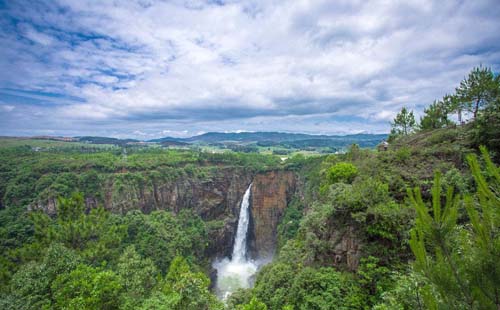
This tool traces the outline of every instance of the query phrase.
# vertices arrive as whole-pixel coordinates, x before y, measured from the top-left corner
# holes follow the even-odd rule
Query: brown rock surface
[[[256,175],[253,181],[251,196],[251,220],[250,243],[249,249],[252,258],[267,258],[273,255],[275,250],[278,225],[290,200],[296,189],[296,176],[293,172],[287,171],[272,171],[265,173]]]
[[[349,270],[353,271],[357,269],[359,264],[359,260],[361,255],[361,246],[360,239],[357,233],[355,228],[352,226],[348,226],[341,230],[336,230],[333,234],[332,239],[336,240],[336,244],[333,250],[335,259],[334,260],[334,265],[341,267],[341,266],[345,266]]]

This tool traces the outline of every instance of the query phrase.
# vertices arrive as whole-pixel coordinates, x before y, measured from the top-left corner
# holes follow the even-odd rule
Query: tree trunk
[[[476,101],[474,110],[473,115],[475,121],[477,114],[479,106],[480,99],[479,97]]]

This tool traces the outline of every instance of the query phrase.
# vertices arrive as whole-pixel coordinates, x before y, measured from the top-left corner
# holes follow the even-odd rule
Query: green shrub
[[[329,168],[327,174],[327,178],[330,184],[338,183],[340,182],[347,183],[351,183],[357,175],[358,171],[357,167],[350,163],[340,162]]]
[[[407,147],[402,147],[396,151],[396,158],[398,162],[404,162],[410,158],[411,153],[409,148]]]
[[[303,215],[302,211],[303,207],[297,199],[294,199],[288,206],[285,211],[283,218],[278,226],[278,248],[285,244],[287,240],[289,240],[295,237],[299,228],[300,222]]]

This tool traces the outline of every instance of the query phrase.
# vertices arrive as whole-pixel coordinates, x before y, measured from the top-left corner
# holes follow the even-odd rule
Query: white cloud
[[[402,106],[418,109],[452,90],[471,67],[480,63],[491,64],[498,71],[500,62],[499,8],[494,0],[469,2],[453,1],[295,1],[232,1],[222,6],[199,1],[152,1],[102,2],[98,5],[92,0],[61,0],[39,13],[28,5],[12,6],[10,14],[27,20],[20,29],[12,29],[44,47],[38,51],[26,51],[26,44],[12,36],[0,36],[1,70],[12,74],[0,76],[0,86],[52,91],[83,98],[85,103],[56,106],[53,111],[54,123],[59,116],[79,122],[84,130],[86,123],[114,126],[120,131],[136,135],[124,122],[146,125],[150,133],[160,134],[166,123],[170,128],[189,127],[190,132],[220,130],[275,130],[323,132],[388,131],[388,122]],[[65,6],[65,14],[58,13],[57,6]]]
[[[36,30],[30,25],[21,25],[19,26],[25,28],[25,32],[24,35],[29,39],[34,42],[39,44],[45,46],[51,45],[54,41],[54,39],[50,36]]]
[[[14,110],[15,108],[16,107],[12,105],[0,104],[0,109],[5,112],[10,112]]]

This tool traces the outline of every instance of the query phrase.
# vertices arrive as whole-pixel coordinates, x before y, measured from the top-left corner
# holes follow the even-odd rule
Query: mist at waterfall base
[[[217,295],[224,300],[239,288],[248,288],[252,286],[253,276],[262,264],[257,261],[253,260],[247,258],[247,237],[249,222],[249,209],[250,193],[252,185],[251,183],[245,193],[242,200],[238,222],[237,230],[231,259],[225,258],[214,262],[213,266],[217,271],[217,284],[216,282]]]

